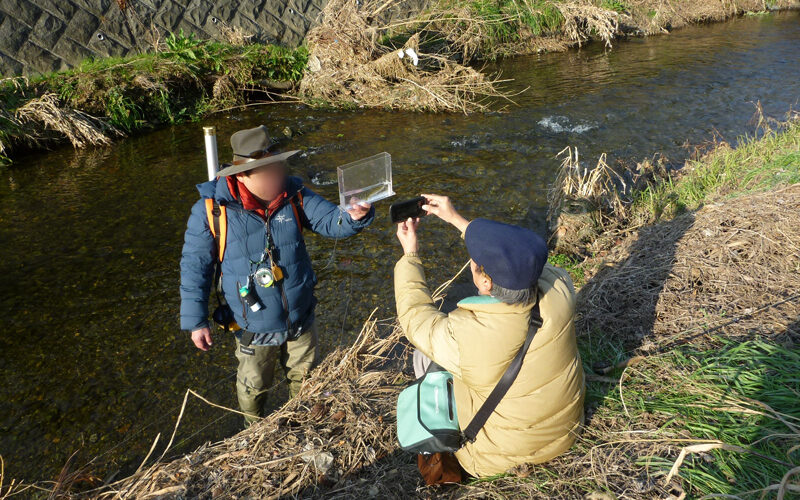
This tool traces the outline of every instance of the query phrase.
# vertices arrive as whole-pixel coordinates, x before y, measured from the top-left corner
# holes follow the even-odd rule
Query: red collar
[[[246,186],[233,176],[227,176],[226,179],[229,190],[234,199],[241,199],[244,210],[253,211],[260,215],[266,221],[266,210],[268,210],[270,215],[280,208],[287,197],[286,191],[283,192],[269,203],[265,209],[265,204],[248,190]]]

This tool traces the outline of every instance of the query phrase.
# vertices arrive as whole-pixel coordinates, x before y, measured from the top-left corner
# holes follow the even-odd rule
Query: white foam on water
[[[323,172],[318,172],[320,173],[315,174],[311,179],[312,184],[319,186],[325,186],[330,185],[337,184],[338,180]]]
[[[538,125],[552,132],[561,133],[565,132],[581,134],[593,129],[598,128],[596,124],[585,122],[574,124],[571,123],[568,117],[555,115],[556,116],[549,116],[542,119],[538,122]]]

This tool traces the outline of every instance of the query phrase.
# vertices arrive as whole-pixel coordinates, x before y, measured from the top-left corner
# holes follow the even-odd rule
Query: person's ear
[[[488,275],[484,274],[482,274],[480,283],[481,287],[481,291],[487,293],[487,294],[491,292],[492,286],[492,280]]]

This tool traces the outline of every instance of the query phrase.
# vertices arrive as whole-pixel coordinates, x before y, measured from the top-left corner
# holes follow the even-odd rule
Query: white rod
[[[216,130],[214,126],[203,127],[207,166],[209,180],[215,180],[218,168],[218,153],[216,135]]]

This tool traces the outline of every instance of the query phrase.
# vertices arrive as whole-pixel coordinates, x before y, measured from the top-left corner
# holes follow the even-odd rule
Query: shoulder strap
[[[219,205],[215,199],[205,198],[206,213],[210,230],[215,241],[215,247],[218,253],[218,259],[214,269],[213,281],[212,283],[216,293],[218,303],[222,306],[227,306],[227,303],[221,291],[221,265],[224,255],[226,243],[227,231],[227,220],[226,207]],[[228,332],[230,325],[226,324],[223,328]]]
[[[296,222],[301,233],[302,233],[304,227],[308,226],[308,222],[304,210],[304,205],[302,191],[298,191],[295,196],[290,199],[290,203],[292,207],[295,217]]]
[[[493,390],[477,412],[469,424],[463,432],[465,440],[470,442],[474,442],[480,429],[484,426],[489,417],[507,392],[519,373],[523,360],[532,341],[536,333],[542,324],[538,300],[532,311],[531,316],[531,323],[525,341],[520,349]]]
[[[210,230],[215,240],[218,251],[218,259],[221,263],[223,259],[226,246],[227,232],[227,225],[226,206],[220,205],[215,199],[207,198],[205,200],[207,216]]]

